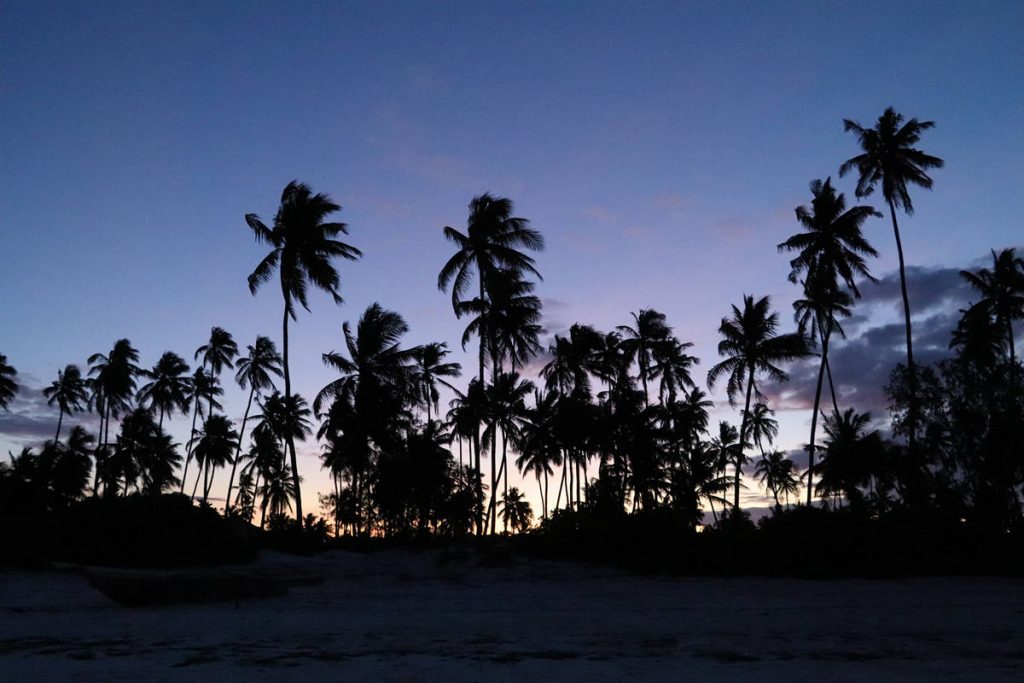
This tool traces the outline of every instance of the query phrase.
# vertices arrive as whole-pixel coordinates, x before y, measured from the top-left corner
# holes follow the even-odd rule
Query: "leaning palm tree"
[[[246,425],[254,396],[274,386],[272,375],[282,376],[281,359],[272,340],[263,336],[257,336],[255,344],[247,347],[248,355],[239,359],[236,375],[236,381],[243,390],[249,385],[250,391],[239,433],[238,445],[233,459],[227,494],[225,500],[225,511],[230,508],[232,490]]]
[[[10,401],[18,391],[18,386],[13,379],[17,376],[16,370],[7,363],[7,357],[0,353],[0,408],[7,410]]]
[[[137,400],[143,405],[149,402],[149,411],[159,411],[158,425],[161,429],[165,415],[173,416],[176,409],[184,415],[188,413],[189,395],[191,387],[188,375],[189,368],[186,362],[175,353],[169,351],[164,353],[151,370],[142,371],[141,375],[151,380],[139,389]]]
[[[331,295],[337,305],[342,303],[339,275],[332,263],[332,258],[357,259],[362,255],[358,249],[334,238],[341,234],[347,234],[347,226],[341,222],[329,223],[323,219],[342,208],[323,193],[314,195],[308,185],[292,180],[284,190],[272,229],[267,227],[255,214],[247,214],[245,218],[258,243],[268,244],[274,247],[248,278],[249,289],[254,295],[259,287],[269,281],[277,268],[284,303],[282,349],[286,400],[292,394],[289,365],[288,318],[296,319],[295,302],[299,303],[308,311],[307,291],[309,283]],[[289,440],[287,444],[291,459],[291,475],[296,497],[296,517],[301,525],[303,517],[299,487],[299,476],[294,442]]]
[[[58,377],[51,385],[43,390],[49,405],[58,404],[59,408],[59,417],[54,442],[59,440],[63,416],[65,414],[71,415],[81,410],[83,405],[88,402],[87,385],[78,366],[69,363],[63,371],[58,371]]]
[[[736,399],[746,385],[745,402],[739,434],[745,437],[752,396],[764,401],[763,395],[756,386],[756,375],[763,374],[776,383],[788,381],[788,375],[777,364],[802,359],[810,354],[805,337],[800,333],[777,334],[778,314],[770,311],[770,304],[767,296],[755,301],[753,296],[745,295],[743,311],[732,305],[732,317],[722,319],[719,331],[723,338],[718,345],[719,355],[727,357],[709,370],[708,387],[713,390],[716,381],[723,375],[728,375],[726,389],[730,405],[736,406]],[[735,474],[734,506],[738,511],[743,446],[741,439]]]
[[[1006,335],[1006,342],[1010,360],[1011,378],[1016,383],[1017,368],[1013,327],[1013,321],[1024,319],[1024,258],[1016,257],[1015,249],[1009,248],[997,253],[992,250],[993,269],[982,268],[975,272],[963,270],[959,274],[981,295],[982,299],[972,306],[985,312]]]
[[[909,416],[909,447],[913,454],[916,428],[916,385],[912,341],[910,305],[907,291],[904,255],[895,210],[900,207],[908,215],[913,215],[914,207],[907,188],[910,184],[930,190],[934,182],[927,172],[931,168],[940,168],[945,164],[942,159],[925,153],[913,147],[920,139],[922,133],[934,126],[934,121],[918,121],[915,117],[903,124],[904,117],[889,107],[884,111],[873,128],[865,128],[853,120],[844,119],[844,130],[857,136],[862,153],[844,162],[839,169],[840,177],[855,169],[858,174],[856,197],[865,197],[872,193],[877,185],[881,184],[883,196],[889,207],[897,248],[905,322],[905,330],[910,388]]]

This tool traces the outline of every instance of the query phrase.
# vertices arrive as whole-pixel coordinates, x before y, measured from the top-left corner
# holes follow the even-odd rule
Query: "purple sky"
[[[244,279],[263,254],[242,219],[249,211],[271,220],[283,185],[295,177],[336,198],[364,260],[341,264],[344,307],[317,295],[293,329],[293,375],[296,388],[309,398],[331,378],[319,354],[341,347],[341,326],[375,301],[404,315],[412,327],[409,344],[442,340],[457,348],[462,328],[434,283],[451,250],[440,234],[443,225],[464,226],[468,200],[484,191],[508,196],[549,242],[539,259],[547,329],[553,335],[579,320],[609,330],[642,306],[660,309],[702,360],[698,378],[716,361],[717,325],[744,293],[769,294],[789,325],[795,289],[774,246],[798,229],[792,209],[809,202],[808,181],[831,175],[858,150],[841,126],[845,116],[870,125],[886,106],[937,123],[921,147],[947,160],[931,193],[915,192],[916,215],[900,219],[908,262],[916,266],[910,292],[922,346],[943,347],[951,316],[966,300],[955,274],[996,248],[1024,244],[1024,158],[1024,7],[1019,3],[573,3],[58,3],[7,1],[0,10],[0,198],[4,266],[0,271],[0,346],[29,388],[0,426],[0,452],[49,435],[56,411],[42,411],[33,393],[63,368],[128,336],[149,366],[167,349],[189,357],[215,324],[229,329],[243,346],[260,333],[279,338],[280,295],[272,288],[250,297]],[[865,231],[883,255],[872,267],[885,283],[867,291],[849,342],[836,349],[835,371],[851,405],[882,414],[878,386],[900,349],[893,236],[887,219],[870,222]],[[796,380],[780,398],[781,448],[806,440],[808,382]],[[326,485],[313,455],[301,461],[307,508]],[[245,395],[235,387],[224,401],[229,414],[241,416]],[[188,426],[179,419],[172,426],[182,440]],[[852,179],[833,180],[852,196]]]

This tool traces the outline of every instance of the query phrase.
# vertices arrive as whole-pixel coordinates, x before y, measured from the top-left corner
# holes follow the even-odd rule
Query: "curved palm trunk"
[[[909,378],[908,433],[908,445],[912,463],[915,456],[915,449],[917,418],[917,407],[916,374],[913,356],[911,324],[911,315],[906,281],[904,257],[901,240],[895,215],[895,209],[892,199],[888,200],[898,254],[902,298],[905,318],[905,329]]]
[[[808,507],[812,506],[813,492],[813,472],[815,459],[816,439],[816,429],[825,370],[827,366],[828,346],[831,328],[830,323],[822,337],[822,357],[819,367],[811,425],[810,439],[808,449],[809,456],[808,467],[807,500]]]
[[[60,406],[58,423],[54,440],[55,444],[59,442],[59,435],[61,430],[62,424],[63,415],[64,413],[63,406]]]
[[[737,513],[740,508],[739,501],[741,476],[743,457],[743,451],[745,435],[745,431],[748,420],[748,416],[754,380],[754,370],[752,366],[749,371],[748,384],[746,395],[745,406],[739,436],[738,452],[735,469],[734,509]]]
[[[297,457],[293,436],[288,432],[286,439],[292,467],[292,477],[295,491],[296,519],[300,529],[303,524],[303,519],[300,482],[297,466]],[[286,405],[290,405],[291,390],[288,351],[288,325],[289,315],[288,298],[282,285],[282,289],[285,299],[283,322],[283,354],[282,352],[285,386],[285,395]]]
[[[231,506],[231,496],[237,465],[239,458],[247,420],[255,390],[255,385],[252,385],[240,430],[238,441],[230,475],[227,495],[225,499],[225,515]]]

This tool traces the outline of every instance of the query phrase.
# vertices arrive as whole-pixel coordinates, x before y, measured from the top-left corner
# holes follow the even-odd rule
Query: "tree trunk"
[[[808,449],[809,456],[807,490],[807,504],[809,508],[812,504],[813,494],[813,474],[816,443],[816,429],[825,370],[827,362],[830,325],[822,340],[822,354],[816,386],[815,398],[813,408],[810,437]]]
[[[754,380],[754,370],[751,366],[749,372],[744,413],[741,422],[741,426],[739,434],[738,454],[735,466],[734,514],[738,513],[740,508],[739,501],[741,473],[742,468],[745,431],[747,423]]]
[[[59,406],[59,416],[57,428],[54,440],[55,446],[59,441],[59,435],[61,430],[62,424],[63,415],[64,413],[63,406]]]
[[[507,435],[503,432],[502,467],[504,487],[504,500],[507,501],[508,487],[508,472],[506,468],[507,466]],[[505,515],[503,521],[503,529],[506,533],[508,530],[507,515]]]
[[[180,492],[183,492],[188,469],[192,457],[196,432],[196,423],[199,410],[199,403],[200,399],[196,395],[194,408],[190,439],[187,451],[185,463],[181,480]]]
[[[297,458],[293,435],[288,432],[286,439],[291,460],[293,484],[295,489],[296,519],[300,529],[303,524],[302,499],[300,485],[300,479],[297,467]],[[289,313],[288,298],[282,282],[282,291],[285,301],[283,321],[283,366],[284,372],[286,405],[290,406],[291,389],[288,348],[288,327]]]
[[[245,427],[256,387],[252,384],[246,408],[240,430],[238,442],[229,479],[229,485],[225,502],[225,516],[231,506],[231,495],[238,462],[244,434]]]
[[[910,307],[906,281],[904,256],[897,221],[895,217],[895,209],[893,200],[888,200],[898,254],[901,289],[905,319],[905,329],[909,378],[908,429],[908,444],[911,461],[915,464],[915,448],[917,421],[917,407],[916,374],[913,356]]]

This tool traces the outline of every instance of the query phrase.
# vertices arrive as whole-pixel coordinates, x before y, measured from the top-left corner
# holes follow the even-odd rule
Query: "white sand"
[[[88,586],[83,577],[69,572],[0,572],[0,681],[61,680],[275,680],[518,681],[529,680],[648,681],[1024,681],[1024,582],[998,579],[920,579],[900,581],[815,581],[748,579],[647,578],[579,565],[521,561],[499,568],[479,567],[473,559],[440,564],[435,555],[391,552],[365,556],[336,552],[312,560],[265,554],[261,566],[313,565],[330,576],[321,586],[293,587],[286,597],[222,604],[139,609],[119,606]]]

